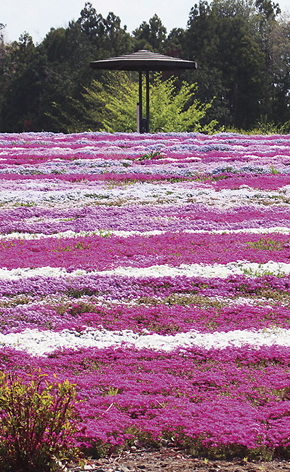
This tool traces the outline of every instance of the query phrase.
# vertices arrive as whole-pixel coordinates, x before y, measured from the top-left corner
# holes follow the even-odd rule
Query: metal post
[[[141,133],[143,132],[142,127],[142,71],[139,71],[139,132]]]
[[[146,132],[149,133],[149,71],[146,71]]]
[[[136,119],[137,129],[137,133],[140,133],[140,128],[139,113],[139,103],[137,103],[136,114]]]

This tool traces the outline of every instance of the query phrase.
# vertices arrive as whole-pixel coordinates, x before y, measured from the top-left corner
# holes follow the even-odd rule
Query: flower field
[[[190,453],[222,457],[236,455],[269,458],[276,455],[290,457],[290,135],[254,136],[225,133],[208,136],[199,133],[133,134],[84,133],[80,134],[23,133],[0,135],[0,363],[5,372],[21,372],[38,367],[51,378],[68,379],[77,386],[80,427],[76,442],[96,455],[132,445],[172,444],[184,446]]]

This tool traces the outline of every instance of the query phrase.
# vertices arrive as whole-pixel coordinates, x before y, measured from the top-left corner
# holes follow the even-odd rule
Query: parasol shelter
[[[93,69],[118,70],[131,71],[139,71],[139,98],[137,124],[137,131],[142,132],[149,132],[149,71],[176,71],[188,69],[196,69],[197,65],[195,61],[191,61],[151,52],[147,50],[139,50],[139,51],[126,55],[91,62],[90,65]],[[142,114],[142,74],[146,73],[146,118],[143,119]]]

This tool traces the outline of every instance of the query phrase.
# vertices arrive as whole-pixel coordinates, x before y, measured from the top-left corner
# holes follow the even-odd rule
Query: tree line
[[[66,28],[52,28],[40,44],[35,45],[30,35],[25,31],[16,42],[5,42],[5,25],[0,23],[0,132],[44,131],[63,132],[73,132],[102,129],[102,103],[96,91],[96,82],[102,87],[117,87],[120,82],[114,77],[119,72],[95,71],[89,67],[90,61],[126,54],[144,49],[198,62],[198,70],[179,72],[175,82],[177,94],[185,82],[190,85],[196,84],[194,97],[189,100],[187,108],[198,102],[208,109],[206,115],[201,118],[203,126],[216,121],[220,129],[237,129],[250,130],[270,126],[282,132],[290,132],[290,20],[282,16],[279,5],[269,0],[213,0],[211,3],[201,0],[191,8],[186,28],[174,28],[168,33],[157,14],[130,33],[121,24],[121,19],[111,12],[105,17],[98,13],[90,2],[85,3],[78,19],[70,22]],[[133,83],[138,79],[135,73],[128,73],[129,78]],[[170,75],[163,72],[161,79],[167,81]]]

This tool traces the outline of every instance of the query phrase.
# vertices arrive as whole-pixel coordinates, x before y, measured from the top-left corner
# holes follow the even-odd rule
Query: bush
[[[184,81],[178,91],[176,85],[176,78],[170,77],[166,80],[162,80],[161,74],[156,73],[150,88],[150,132],[184,132],[188,131],[213,132],[218,124],[216,120],[212,120],[208,125],[202,126],[200,122],[205,116],[212,103],[203,104],[194,98],[197,90],[196,84],[191,85]],[[138,82],[131,80],[127,74],[119,72],[108,84],[104,85],[94,80],[84,95],[87,116],[95,125],[97,129],[102,129],[108,132],[121,132],[136,131],[137,123],[136,105],[139,100],[139,89]],[[145,84],[143,80],[143,96],[145,96]],[[146,103],[144,103],[143,117],[146,112]]]
[[[62,383],[55,381],[50,383],[46,380],[46,376],[39,370],[28,375],[26,379],[20,378],[15,375],[0,373],[0,471],[23,472],[37,471],[41,472],[59,470],[59,461],[69,460],[77,452],[73,445],[73,439],[77,429],[77,416],[75,406],[75,400],[76,392],[75,385],[71,384],[66,380]]]

